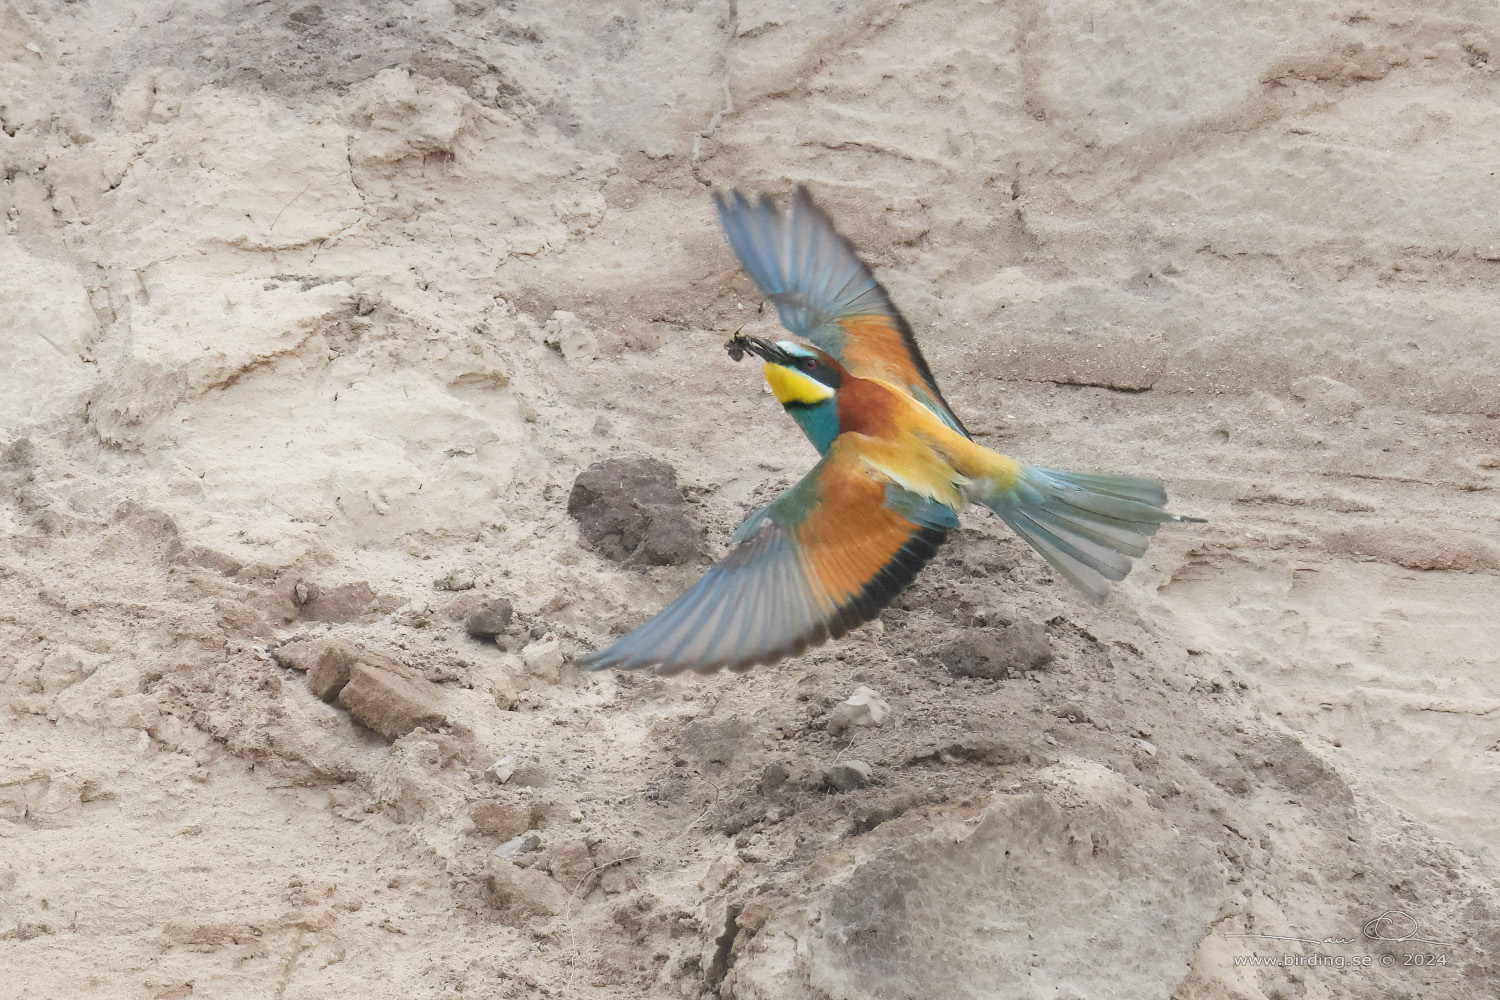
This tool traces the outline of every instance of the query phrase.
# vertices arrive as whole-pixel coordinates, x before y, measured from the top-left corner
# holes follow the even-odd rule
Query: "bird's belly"
[[[891,443],[869,438],[869,443],[861,449],[862,457],[874,470],[912,493],[943,503],[956,511],[965,508],[969,502],[968,488],[972,481],[961,474],[936,451],[919,443]]]

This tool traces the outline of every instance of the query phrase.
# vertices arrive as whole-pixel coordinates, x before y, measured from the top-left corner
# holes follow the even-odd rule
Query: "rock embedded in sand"
[[[544,326],[544,343],[556,349],[568,361],[588,360],[600,357],[599,339],[586,322],[574,313],[563,310],[555,310]]]
[[[530,642],[521,652],[521,658],[528,672],[532,675],[548,681],[554,682],[558,680],[559,672],[566,660],[562,651],[560,638],[553,636]]]
[[[281,667],[306,672],[317,659],[321,656],[326,645],[326,640],[315,640],[305,639],[288,642],[270,651],[272,657]]]
[[[538,850],[543,842],[538,831],[527,831],[497,846],[490,852],[493,857],[511,859],[523,854],[531,853]]]
[[[333,623],[346,623],[379,613],[378,597],[368,582],[359,581],[321,591],[309,588],[307,601],[299,601],[301,619]]]
[[[323,701],[332,703],[349,679],[350,666],[359,658],[359,651],[349,643],[335,638],[292,641],[272,651],[272,656],[281,666],[306,673],[309,690]]]
[[[697,559],[701,552],[700,531],[690,515],[671,466],[654,459],[622,459],[596,462],[577,477],[569,497],[568,512],[579,524],[580,535],[588,546],[606,558],[629,565],[680,565]]]
[[[363,662],[352,664],[348,682],[338,694],[338,703],[344,707],[359,721],[386,739],[393,741],[421,726],[434,727],[447,722],[436,686],[413,672],[396,670]]]
[[[533,827],[532,807],[527,803],[512,799],[486,799],[473,804],[469,810],[470,819],[476,832],[506,840],[516,837]]]
[[[840,792],[851,791],[869,785],[873,776],[871,765],[864,761],[851,759],[830,765],[822,769],[821,775],[823,783],[828,787]]]
[[[454,592],[464,591],[473,589],[477,584],[475,574],[468,569],[456,568],[434,581],[434,587],[439,590]]]
[[[315,696],[326,702],[333,703],[349,680],[351,668],[358,658],[358,651],[344,641],[335,639],[326,641],[320,656],[309,667],[307,673],[308,688]]]
[[[467,614],[464,627],[469,635],[478,638],[490,638],[505,633],[509,627],[513,616],[513,607],[510,601],[504,598],[494,598],[486,601]]]
[[[829,714],[827,722],[828,733],[836,736],[854,727],[869,726],[880,727],[891,712],[890,706],[879,694],[869,687],[860,685],[850,697],[835,707]]]
[[[504,755],[486,769],[486,773],[502,784],[506,784],[515,772],[516,768],[515,758],[511,755]]]
[[[556,880],[539,870],[520,867],[508,859],[491,855],[486,859],[484,884],[486,902],[495,909],[514,916],[551,916],[562,912],[568,903],[569,895]]]
[[[1042,627],[1034,623],[1022,623],[997,631],[966,635],[940,648],[935,657],[952,675],[997,679],[1015,676],[1028,670],[1037,669],[1051,662],[1053,656],[1048,635]]]

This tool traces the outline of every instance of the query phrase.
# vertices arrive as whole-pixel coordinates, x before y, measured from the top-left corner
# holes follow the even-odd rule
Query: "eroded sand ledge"
[[[0,856],[0,995],[33,997],[1030,997],[1479,997],[1500,983],[1499,514],[1500,471],[1500,11],[1491,3],[737,3],[222,3],[11,1],[0,12]],[[949,400],[988,445],[1049,465],[1158,475],[1206,525],[1168,532],[1103,609],[1076,600],[998,523],[976,514],[880,625],[792,662],[737,678],[579,677],[560,661],[665,604],[702,566],[622,567],[581,546],[566,507],[574,478],[595,460],[651,455],[673,466],[712,553],[745,512],[803,474],[812,452],[722,340],[772,329],[714,225],[708,185],[784,191],[806,180],[871,259],[915,326]],[[1241,933],[1345,938],[1393,908],[1414,915],[1444,967],[1250,969],[1233,958],[1289,948]],[[940,661],[965,636],[1020,628],[1053,659],[1012,676],[954,678]],[[269,652],[290,638],[339,638],[357,652],[314,673]],[[836,706],[863,684],[891,705],[883,727],[828,727]],[[514,602],[497,644],[470,639],[462,620],[482,599]],[[823,768],[849,758],[870,763],[870,785],[831,792]],[[1304,949],[1344,955],[1418,950],[1363,941]],[[350,705],[388,732],[429,721],[392,743],[350,719]]]

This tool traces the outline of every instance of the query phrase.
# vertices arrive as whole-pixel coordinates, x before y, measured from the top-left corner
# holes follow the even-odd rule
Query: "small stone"
[[[487,770],[489,774],[502,784],[508,782],[514,773],[516,764],[514,756],[506,755],[495,761]]]
[[[453,592],[471,590],[477,585],[475,575],[472,571],[465,569],[454,569],[434,581],[434,587],[440,590]]]
[[[348,682],[339,693],[337,701],[362,723],[388,740],[393,741],[419,727],[433,728],[446,722],[436,685],[413,673],[408,675],[362,662],[352,664]]]
[[[549,849],[548,856],[549,867],[559,883],[571,891],[577,888],[594,873],[595,865],[585,841],[575,838],[554,843]]]
[[[726,887],[740,875],[744,868],[744,863],[738,854],[726,853],[712,861],[707,871],[697,884],[703,893],[714,893]]]
[[[331,703],[348,680],[350,667],[359,657],[359,651],[346,641],[334,638],[292,641],[272,651],[271,656],[281,666],[306,673],[309,690],[317,697]]]
[[[273,660],[282,667],[299,671],[306,672],[322,653],[325,641],[305,639],[286,643],[270,651]]]
[[[522,649],[521,657],[528,671],[545,679],[555,680],[559,670],[565,661],[561,649],[561,642],[557,637],[536,640]]]
[[[359,581],[320,592],[314,587],[308,591],[309,600],[300,607],[300,616],[306,620],[333,623],[344,623],[375,615],[380,611],[378,598],[370,584],[364,581]]]
[[[824,784],[828,787],[840,792],[845,792],[861,788],[869,784],[873,775],[872,766],[862,760],[846,760],[828,766],[822,769],[821,775]]]
[[[761,776],[760,783],[760,790],[762,795],[768,795],[776,792],[784,786],[790,776],[790,771],[784,764],[774,763],[766,767]]]
[[[514,769],[511,780],[517,787],[541,787],[550,783],[552,779],[551,773],[545,766],[534,763],[518,764]]]
[[[597,462],[578,476],[569,495],[568,512],[578,523],[582,541],[603,557],[630,565],[680,565],[697,559],[701,552],[701,536],[684,499],[671,466],[654,459],[622,459]]]
[[[1138,747],[1149,755],[1153,757],[1157,756],[1157,747],[1149,741],[1142,739],[1136,739],[1135,741]]]
[[[563,310],[555,310],[543,326],[545,344],[554,348],[569,362],[598,358],[600,351],[599,341],[592,329],[576,314]]]
[[[502,598],[495,598],[484,602],[468,614],[465,620],[465,627],[468,634],[478,638],[489,638],[505,633],[509,627],[513,616],[513,606],[509,600]]]
[[[537,869],[519,867],[507,858],[491,856],[486,859],[485,890],[486,903],[495,909],[518,916],[552,916],[562,912],[567,905],[569,898],[568,894],[557,881]]]
[[[307,670],[307,682],[309,689],[315,696],[328,703],[333,703],[349,680],[351,668],[358,658],[358,650],[342,640],[328,640],[320,657]]]
[[[866,686],[859,686],[849,698],[837,706],[828,715],[827,728],[829,733],[836,736],[855,726],[881,726],[890,713],[890,706],[877,692]]]
[[[1053,660],[1049,637],[1041,626],[1033,623],[1019,623],[1011,627],[991,632],[967,635],[941,648],[935,656],[952,675],[997,679],[1016,676],[1028,670],[1039,669]]]
[[[1362,393],[1351,385],[1323,375],[1312,375],[1292,381],[1289,386],[1290,394],[1305,402],[1319,415],[1325,418],[1344,420],[1349,418],[1365,407],[1366,401]]]
[[[528,831],[509,840],[495,847],[491,852],[492,856],[508,858],[538,850],[541,845],[541,838],[539,833],[535,831]]]
[[[470,819],[476,831],[485,835],[508,839],[513,838],[530,829],[533,824],[530,806],[520,801],[505,799],[488,799],[473,804],[469,810]]]

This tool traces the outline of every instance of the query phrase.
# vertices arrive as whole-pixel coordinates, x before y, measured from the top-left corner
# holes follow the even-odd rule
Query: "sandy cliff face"
[[[1500,984],[1499,508],[1500,458],[1500,13],[1492,3],[908,3],[66,2],[7,0],[0,16],[0,819],[0,996],[702,996],[730,998],[1067,997],[1477,997]],[[1203,525],[1168,529],[1103,608],[1085,605],[995,521],[977,513],[883,620],[817,652],[739,677],[581,676],[564,662],[657,610],[707,565],[622,566],[582,544],[567,503],[576,476],[599,459],[653,457],[672,466],[707,551],[718,554],[742,515],[803,475],[813,454],[724,339],[775,330],[715,227],[711,187],[783,191],[805,181],[877,268],[916,328],[947,396],[983,443],[1043,465],[1156,475]],[[1374,960],[1372,968],[1250,967],[1244,958],[1291,953]],[[464,615],[498,597],[515,606],[494,642],[467,636]],[[864,685],[891,710],[878,728],[865,707],[838,707]]]

